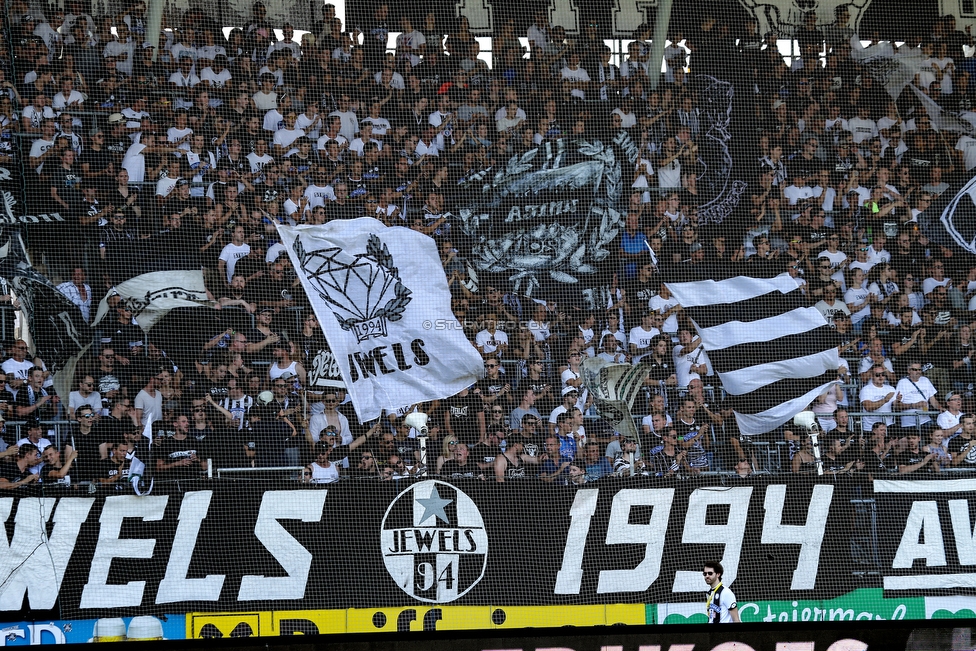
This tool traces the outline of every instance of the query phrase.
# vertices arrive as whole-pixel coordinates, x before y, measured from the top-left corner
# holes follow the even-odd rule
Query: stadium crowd
[[[778,35],[703,14],[693,27],[672,30],[660,85],[647,76],[650,28],[640,25],[617,66],[597,24],[584,21],[577,39],[538,11],[527,29],[507,19],[492,38],[490,67],[463,17],[448,24],[434,13],[398,14],[380,3],[352,30],[326,4],[314,25],[271,24],[258,1],[248,22],[225,33],[207,13],[192,8],[161,33],[158,48],[147,40],[146,2],[130,0],[119,15],[91,16],[81,0],[65,0],[64,10],[10,0],[0,33],[0,165],[23,172],[27,214],[58,214],[61,220],[26,228],[31,256],[89,322],[105,295],[112,310],[78,369],[69,399],[58,400],[45,364],[7,327],[0,395],[0,488],[91,483],[92,490],[120,490],[147,420],[155,422],[150,469],[159,480],[198,477],[214,468],[303,466],[305,480],[323,484],[346,476],[392,480],[429,474],[503,481],[537,476],[544,481],[575,485],[608,476],[684,476],[719,470],[741,477],[761,470],[871,475],[975,467],[972,341],[976,304],[976,265],[971,255],[930,242],[918,227],[918,213],[974,175],[976,138],[934,130],[930,113],[907,91],[895,101],[851,55],[849,9],[841,5],[832,24],[819,26],[814,13],[793,34],[801,53],[786,63],[777,46]],[[308,387],[310,364],[327,343],[274,229],[275,223],[316,224],[364,216],[420,231],[436,240],[453,298],[454,313],[485,360],[485,379],[438,403],[406,406],[375,423],[359,424],[343,390]],[[597,278],[603,293],[598,310],[564,290],[525,296],[506,278],[471,272],[472,243],[457,223],[472,180],[545,143],[611,138],[623,129],[640,148],[621,207],[626,220]],[[740,435],[705,350],[662,278],[716,276],[720,270],[763,275],[787,273],[836,331],[842,383],[811,405],[824,430],[817,459],[810,436],[786,427],[756,438]],[[695,74],[721,69],[755,92],[735,109],[749,119],[732,123],[733,140],[755,142],[755,164],[738,210],[720,225],[698,223],[699,144],[708,129]],[[147,271],[203,269],[215,322],[200,350],[178,351],[179,341],[143,331],[111,288]],[[973,38],[947,15],[903,44],[926,58],[914,84],[937,105],[970,117]],[[642,440],[624,439],[593,416],[579,366],[585,356],[653,364],[636,407]],[[404,417],[415,410],[432,416],[425,450]],[[6,319],[18,308],[16,297],[5,291]]]

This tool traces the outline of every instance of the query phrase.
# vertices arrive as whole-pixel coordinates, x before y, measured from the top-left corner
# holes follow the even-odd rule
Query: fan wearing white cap
[[[576,408],[579,397],[579,391],[576,387],[570,386],[562,388],[562,403],[551,411],[548,421],[550,434],[555,434],[558,416],[561,414],[569,412],[572,409]]]

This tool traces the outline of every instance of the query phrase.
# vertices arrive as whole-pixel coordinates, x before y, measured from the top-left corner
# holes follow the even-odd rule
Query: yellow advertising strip
[[[604,605],[529,606],[418,606],[336,610],[244,612],[240,613],[187,613],[186,622],[188,639],[355,633],[443,631],[536,628],[566,626],[643,625],[646,621],[644,604],[612,604]]]

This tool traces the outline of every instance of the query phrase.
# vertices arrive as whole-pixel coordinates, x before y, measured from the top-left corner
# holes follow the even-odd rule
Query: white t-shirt
[[[28,371],[36,365],[30,359],[26,359],[22,362],[18,362],[13,358],[9,358],[3,362],[1,367],[8,376],[8,385],[13,379],[28,380]]]
[[[880,387],[875,386],[873,382],[870,382],[861,388],[859,395],[859,400],[862,410],[867,411],[863,406],[864,401],[876,401],[880,400],[890,393],[892,394],[890,399],[872,413],[881,414],[891,414],[896,394],[895,389],[886,383]],[[895,418],[888,416],[877,416],[862,416],[862,430],[865,432],[870,432],[873,425],[877,422],[883,421],[890,427],[893,423]]]
[[[573,82],[589,82],[591,80],[586,70],[581,67],[578,67],[574,70],[567,66],[562,68],[560,73],[561,79]],[[585,91],[581,89],[574,89],[570,92],[572,96],[577,97],[581,99],[585,99]]]
[[[299,138],[304,136],[305,132],[300,129],[290,129],[284,128],[275,132],[273,140],[274,145],[286,149]]]
[[[629,337],[629,343],[637,347],[639,353],[648,352],[652,339],[661,333],[659,330],[653,327],[649,330],[645,330],[642,326],[636,326],[630,330]]]
[[[913,385],[909,378],[901,378],[896,387],[896,392],[901,393],[901,403],[909,403],[928,402],[929,398],[937,394],[937,390],[928,378],[923,376]],[[919,424],[924,424],[933,420],[927,415],[902,417],[901,422],[902,428],[915,427],[917,418]],[[901,412],[903,414],[920,414],[923,410],[915,409],[908,409]]]
[[[961,418],[964,414],[961,410],[959,414],[953,414],[947,410],[939,414],[937,421],[938,427],[948,433],[944,438],[943,444],[946,445],[950,437],[958,432]]]
[[[706,352],[699,346],[690,352],[684,355],[679,355],[679,352],[684,346],[680,344],[673,348],[672,354],[675,366],[675,370],[679,386],[687,386],[691,380],[701,378],[700,374],[691,372],[692,365],[706,365],[709,374],[713,371]]]
[[[851,287],[846,292],[843,299],[850,309],[854,306],[862,303],[866,304],[856,313],[851,312],[851,319],[853,324],[857,324],[869,316],[871,311],[868,301],[869,291],[861,287]]]
[[[662,314],[666,311],[678,305],[677,299],[672,296],[670,299],[665,300],[659,295],[653,295],[649,301],[649,307],[657,313]],[[670,334],[677,333],[678,327],[678,322],[677,313],[672,313],[662,324],[662,332]]]
[[[506,333],[500,330],[496,330],[493,334],[486,329],[477,333],[476,338],[476,344],[482,347],[484,353],[489,354],[496,352],[499,345],[508,345],[509,341]]]
[[[410,62],[411,66],[417,66],[421,61],[421,57],[419,53],[420,47],[426,44],[426,38],[420,31],[414,30],[413,32],[407,33],[402,33],[397,37],[396,42],[397,51],[403,51]]]
[[[246,243],[239,246],[232,243],[225,245],[220,254],[219,259],[225,261],[226,267],[226,282],[230,284],[237,261],[250,253],[250,246]]]
[[[266,165],[273,162],[275,160],[271,155],[267,154],[260,156],[253,152],[247,155],[247,159],[249,163],[251,173],[258,173]]]
[[[869,138],[874,138],[878,137],[878,128],[876,122],[873,120],[865,118],[856,117],[847,121],[846,129],[853,134],[853,141],[858,144]]]
[[[151,417],[152,421],[155,422],[162,420],[163,416],[162,406],[163,404],[163,397],[161,392],[157,390],[155,397],[151,396],[143,389],[138,393],[133,404],[134,408],[142,411],[141,424],[145,425]]]
[[[336,197],[332,186],[319,186],[310,184],[305,189],[304,196],[308,198],[308,207],[312,209],[319,206],[324,206],[327,201],[335,201]]]
[[[963,152],[963,159],[966,171],[970,171],[976,167],[976,139],[966,135],[959,138],[955,146],[955,150]]]

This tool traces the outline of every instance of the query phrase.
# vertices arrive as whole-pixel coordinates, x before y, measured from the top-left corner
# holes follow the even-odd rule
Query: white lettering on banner
[[[81,528],[95,500],[91,498],[62,499],[54,512],[54,526],[49,539],[46,525],[55,506],[56,498],[23,498],[19,500],[12,540],[8,542],[4,525],[13,507],[13,498],[0,499],[0,610],[20,610],[26,590],[31,608],[40,610],[54,608],[62,580]],[[43,561],[35,563],[31,555],[41,551]]]
[[[66,644],[67,641],[63,631],[56,625],[52,623],[47,623],[43,624],[29,624],[28,627],[30,635],[31,645],[44,644],[43,635],[47,633],[54,637],[53,644]]]
[[[278,519],[320,523],[328,490],[316,491],[276,491],[263,494],[254,534],[286,572],[285,577],[269,577],[258,575],[247,575],[243,577],[238,596],[239,601],[279,599],[300,599],[304,597],[313,555],[279,524]]]
[[[550,0],[549,17],[549,24],[562,26],[568,34],[580,34],[578,19],[579,13],[575,0]]]
[[[464,16],[468,21],[470,31],[475,34],[493,31],[493,8],[490,2],[486,0],[459,0],[455,5],[455,12],[458,17]]]
[[[967,500],[949,500],[949,511],[960,565],[976,565],[976,533],[971,526],[969,511],[969,504]]]
[[[146,581],[134,581],[119,585],[111,585],[107,583],[112,562],[116,558],[151,558],[156,544],[156,539],[119,538],[122,523],[125,518],[133,518],[145,521],[162,521],[169,496],[164,495],[140,496],[126,495],[107,497],[102,508],[98,538],[89,573],[89,578],[82,592],[79,608],[100,608],[133,607],[141,605]]]
[[[720,561],[724,567],[723,580],[728,584],[734,582],[745,532],[752,487],[738,487],[728,489],[698,488],[690,495],[688,509],[685,517],[682,544],[724,544],[724,552]],[[693,571],[677,571],[671,592],[701,592],[702,578],[700,569]],[[727,523],[719,525],[706,524],[706,513],[709,506],[726,504],[729,508],[729,515]]]
[[[925,567],[947,567],[943,533],[938,510],[938,503],[934,501],[917,501],[912,504],[899,545],[892,563],[892,569],[911,569],[916,559],[925,558]],[[976,574],[970,572],[885,576],[883,583],[885,590],[969,589],[976,588]],[[907,494],[972,493],[976,488],[976,478],[944,480],[874,480],[873,487],[875,493]],[[971,530],[968,500],[948,500],[953,535],[960,565],[976,565],[976,533]]]
[[[657,7],[659,0],[615,0],[612,14],[613,34],[627,36],[632,35],[636,27],[642,24],[653,22],[653,16],[649,15],[647,9]]]
[[[915,501],[906,522],[902,538],[892,564],[892,569],[911,569],[916,558],[924,558],[926,567],[941,567],[947,564],[943,539],[936,501]],[[921,535],[923,542],[919,542]]]
[[[562,565],[557,573],[554,594],[579,594],[583,575],[582,564],[585,545],[592,517],[595,513],[599,494],[599,489],[593,490],[581,490],[577,492],[570,510],[571,521],[564,550]]]
[[[814,589],[819,565],[820,552],[833,492],[833,486],[825,484],[814,485],[805,525],[782,525],[782,516],[786,493],[786,485],[771,485],[766,488],[764,504],[765,512],[761,542],[765,544],[800,544],[798,563],[793,573],[791,590]]]
[[[207,515],[213,491],[197,491],[185,494],[181,504],[178,524],[166,570],[165,576],[159,585],[156,600],[157,604],[185,601],[218,601],[225,578],[225,575],[209,575],[201,579],[188,579],[187,576],[202,522]]]
[[[618,492],[613,499],[605,544],[645,544],[645,555],[635,569],[604,570],[600,573],[597,593],[642,592],[648,589],[659,576],[662,556],[672,502],[674,497],[674,489],[657,489],[651,490],[625,489]],[[630,524],[630,511],[633,506],[652,506],[652,512],[648,524]],[[745,501],[748,506],[748,494]]]
[[[9,170],[0,166],[0,181],[12,180],[12,178]]]

